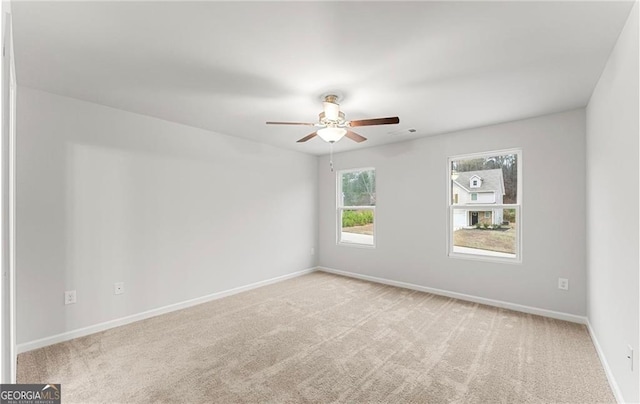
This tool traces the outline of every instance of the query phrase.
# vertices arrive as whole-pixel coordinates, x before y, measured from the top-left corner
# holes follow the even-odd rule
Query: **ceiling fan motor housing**
[[[332,120],[326,117],[326,116],[325,112],[321,112],[319,115],[319,120],[320,124],[326,126],[331,127],[340,126],[344,126],[345,122],[345,115],[341,110],[338,114],[338,118],[336,120]]]

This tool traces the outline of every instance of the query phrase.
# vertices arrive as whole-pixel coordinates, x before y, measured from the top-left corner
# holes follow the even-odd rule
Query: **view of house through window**
[[[449,235],[450,255],[463,254],[511,260],[519,260],[520,252],[519,227],[520,219],[520,196],[518,192],[521,159],[519,150],[502,152],[493,152],[468,156],[449,158],[450,190],[450,228]]]
[[[376,186],[375,169],[366,168],[362,169],[340,171],[337,176],[338,184],[338,239],[339,243],[374,246],[374,229],[376,194]]]

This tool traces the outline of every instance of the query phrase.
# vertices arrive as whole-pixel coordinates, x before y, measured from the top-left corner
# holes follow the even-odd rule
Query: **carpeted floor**
[[[201,305],[22,354],[18,357],[18,383],[62,383],[63,403],[115,402],[220,403],[252,402],[259,403],[316,402],[380,403],[386,402],[429,403],[536,403],[540,402],[609,403],[615,402],[586,328],[580,325],[393,287],[317,272]]]

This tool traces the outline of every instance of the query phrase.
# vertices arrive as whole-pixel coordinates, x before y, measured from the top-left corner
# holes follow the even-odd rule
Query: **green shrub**
[[[505,209],[503,212],[503,220],[506,221],[511,222],[511,223],[515,222],[515,210],[513,209]]]
[[[346,210],[348,211],[343,211],[342,220],[342,226],[344,227],[363,226],[368,224],[373,223],[373,212],[368,210],[356,211],[350,211]]]

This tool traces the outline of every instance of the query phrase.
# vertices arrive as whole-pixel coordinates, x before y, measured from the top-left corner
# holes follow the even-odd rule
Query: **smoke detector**
[[[406,129],[396,130],[398,131],[389,132],[388,134],[392,136],[411,135],[415,134],[418,131],[414,128],[404,128]]]

